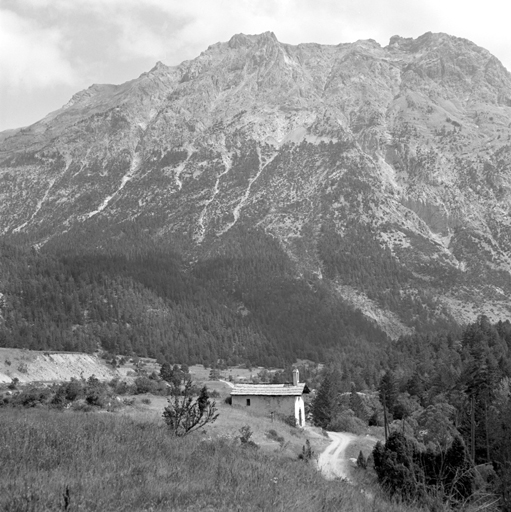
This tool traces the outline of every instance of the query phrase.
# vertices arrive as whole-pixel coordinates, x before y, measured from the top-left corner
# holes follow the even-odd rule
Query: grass
[[[312,465],[258,449],[242,447],[237,441],[202,433],[180,438],[171,437],[162,423],[151,421],[142,422],[128,416],[105,413],[61,413],[42,409],[24,410],[7,408],[0,413],[0,509],[6,512],[67,511],[238,511],[286,511],[290,510],[325,511],[339,511],[410,512],[414,509],[376,499],[369,500],[354,488],[342,482],[324,480]]]

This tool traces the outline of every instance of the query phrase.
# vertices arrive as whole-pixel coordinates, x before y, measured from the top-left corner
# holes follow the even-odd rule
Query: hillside
[[[93,355],[78,353],[70,353],[40,352],[17,349],[0,348],[0,383],[9,383],[16,378],[20,383],[38,381],[69,381],[73,378],[78,379],[87,379],[93,375],[100,380],[110,380],[119,374],[111,367],[107,366],[106,362]]]
[[[393,37],[385,48],[370,40],[334,46],[280,43],[272,32],[259,35],[235,35],[229,42],[213,44],[195,59],[171,68],[161,63],[138,78],[121,85],[95,85],[76,94],[67,105],[32,126],[0,137],[0,233],[9,246],[31,246],[47,257],[65,258],[67,267],[84,266],[121,284],[114,296],[130,302],[122,290],[130,289],[136,297],[138,326],[149,309],[185,317],[170,338],[147,342],[153,355],[174,352],[185,360],[244,359],[275,365],[297,356],[326,361],[332,351],[348,350],[360,341],[362,348],[417,332],[433,332],[472,321],[481,313],[494,321],[511,315],[511,75],[493,55],[471,42],[444,34],[427,33],[417,39]],[[136,325],[122,317],[117,329]],[[173,277],[157,278],[165,268]],[[154,336],[138,333],[132,340]],[[159,315],[159,326],[169,326]]]

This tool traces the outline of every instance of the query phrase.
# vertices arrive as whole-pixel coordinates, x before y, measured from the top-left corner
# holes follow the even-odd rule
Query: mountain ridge
[[[272,32],[257,35],[236,34],[227,42],[212,45],[195,59],[171,67],[159,63],[138,78],[121,85],[95,85],[74,95],[68,104],[37,123],[0,140],[1,230],[6,241],[55,250],[88,242],[89,246],[103,251],[134,230],[151,243],[180,252],[193,265],[222,255],[230,259],[236,237],[255,229],[276,240],[292,263],[295,276],[328,287],[333,300],[346,301],[377,321],[391,337],[439,324],[464,323],[484,313],[494,320],[510,315],[511,269],[511,74],[486,50],[469,41],[444,34],[427,33],[415,39],[393,36],[384,48],[372,39],[335,45],[280,43]]]

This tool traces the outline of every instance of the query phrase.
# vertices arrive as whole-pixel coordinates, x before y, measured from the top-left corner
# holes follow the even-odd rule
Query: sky
[[[350,43],[360,39],[374,39],[384,47],[393,35],[416,38],[426,32],[443,32],[468,39],[490,51],[511,71],[511,32],[509,28],[511,9],[504,0],[197,0],[0,0],[0,131],[30,125],[68,102],[73,94],[95,83],[123,83],[152,68],[157,61],[172,65],[195,58],[210,45],[220,41],[227,41],[236,33],[256,34],[272,30],[279,41],[292,44],[311,42],[326,44]]]

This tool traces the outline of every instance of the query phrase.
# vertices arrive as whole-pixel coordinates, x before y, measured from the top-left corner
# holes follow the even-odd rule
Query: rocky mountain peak
[[[489,52],[466,40],[443,34],[428,33],[415,39],[393,36],[386,48],[371,40],[334,45],[280,43],[272,32],[257,35],[236,34],[226,43],[215,43],[196,58],[171,68],[159,62],[148,72],[122,85],[96,85],[74,96],[67,106],[32,126],[0,139],[0,231],[8,238],[47,247],[84,242],[103,248],[133,232],[182,254],[183,258],[196,262],[216,254],[231,254],[245,232],[255,229],[277,245],[293,263],[297,278],[321,282],[333,296],[355,305],[395,334],[427,323],[473,320],[474,314],[482,311],[494,319],[498,311],[511,312],[511,177],[511,76]]]
[[[278,41],[274,33],[269,31],[263,33],[255,35],[246,35],[241,33],[235,35],[228,41],[227,45],[229,48],[236,49],[250,47],[257,45],[273,44],[278,43]]]

